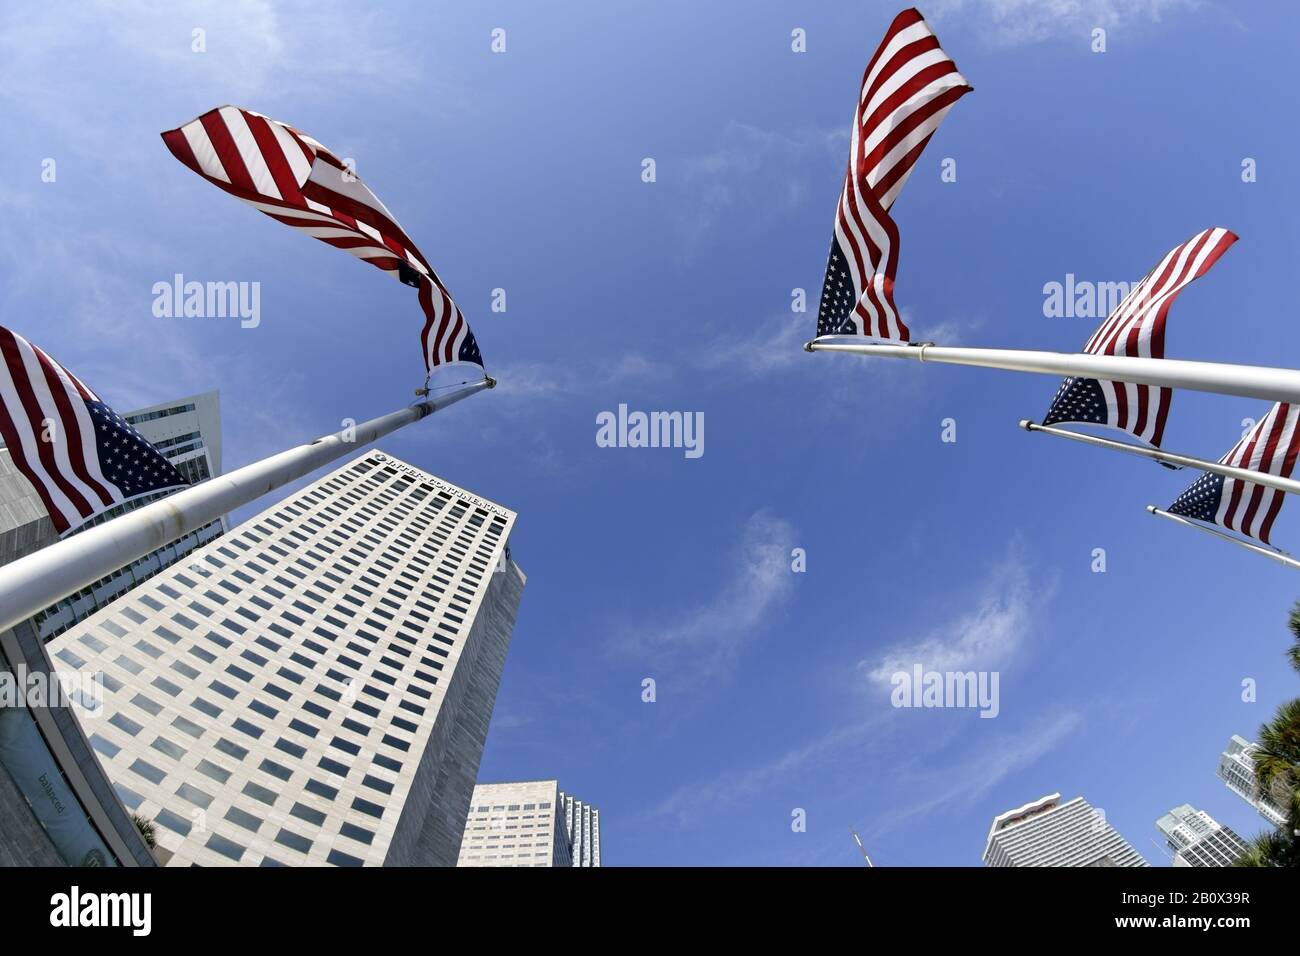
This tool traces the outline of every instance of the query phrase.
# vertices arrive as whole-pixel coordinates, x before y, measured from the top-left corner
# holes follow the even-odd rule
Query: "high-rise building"
[[[1001,867],[1066,866],[1078,867],[1097,866],[1142,867],[1148,865],[1141,855],[1110,825],[1102,811],[1094,808],[1080,796],[1062,803],[1060,794],[1056,793],[996,816],[990,829],[983,858],[986,865]]]
[[[514,512],[377,451],[366,453],[244,523],[52,640],[48,651],[67,666],[104,674],[103,716],[84,722],[93,747],[126,807],[154,821],[169,865],[454,865],[525,577],[509,553]]]
[[[600,867],[600,813],[598,809],[562,791],[560,796],[571,849],[572,865],[576,867]]]
[[[1237,735],[1233,735],[1221,756],[1217,770],[1217,776],[1224,781],[1228,788],[1248,803],[1274,827],[1283,827],[1286,822],[1286,811],[1269,797],[1260,793],[1255,775],[1252,756],[1259,746]]]
[[[125,413],[123,417],[163,453],[192,484],[221,473],[221,430],[218,392],[212,391]],[[32,619],[39,636],[47,641],[223,532],[226,519],[218,519],[124,566],[112,574],[64,598]],[[8,563],[57,541],[59,537],[34,488],[13,464],[8,450],[0,447],[0,564]],[[167,496],[172,492],[158,492],[115,505],[82,526],[83,530]]]
[[[1205,812],[1184,803],[1156,821],[1156,826],[1165,837],[1170,850],[1174,852],[1173,865],[1177,867],[1228,867],[1246,850],[1246,845],[1234,831],[1220,824]]]
[[[213,391],[126,412],[122,417],[161,452],[192,485],[222,472],[222,443],[218,392]]]
[[[463,867],[568,867],[573,865],[561,794],[556,780],[478,784],[474,789],[466,822],[457,865]]]

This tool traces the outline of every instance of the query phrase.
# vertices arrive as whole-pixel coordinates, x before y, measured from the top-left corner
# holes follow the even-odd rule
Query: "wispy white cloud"
[[[684,260],[692,258],[706,239],[740,207],[759,214],[769,222],[777,221],[805,200],[814,182],[821,181],[821,170],[832,168],[832,157],[841,155],[841,134],[811,132],[789,135],[733,121],[724,127],[715,146],[708,152],[684,160],[688,205],[678,220],[679,252]]]
[[[533,360],[509,361],[492,365],[492,373],[498,381],[498,396],[503,405],[509,405],[513,415],[516,405],[522,402],[534,405],[540,399],[555,399],[608,392],[612,388],[637,386],[664,380],[674,375],[672,366],[639,353],[629,352],[603,362],[566,360],[558,362],[546,362]]]
[[[977,34],[988,44],[1004,47],[1018,46],[1050,39],[1077,37],[1082,43],[1088,39],[1093,28],[1101,27],[1108,30],[1157,24],[1168,15],[1201,6],[1200,0],[940,0],[932,10],[936,19],[952,18],[972,23]]]
[[[740,805],[773,789],[805,776],[818,767],[837,760],[850,749],[857,749],[868,741],[878,742],[890,715],[878,714],[865,720],[833,729],[766,762],[704,781],[681,786],[653,809],[649,816],[670,818],[683,827],[699,824],[702,820]]]
[[[1030,570],[1018,547],[1013,547],[1007,556],[994,567],[980,587],[974,607],[937,627],[921,638],[896,645],[886,650],[881,657],[860,661],[859,668],[873,681],[888,682],[894,673],[911,670],[916,663],[931,671],[995,670],[1010,663],[1033,632],[1035,615],[1053,587],[1038,580],[1031,585]]]
[[[662,625],[630,631],[615,642],[612,650],[622,655],[635,655],[672,674],[674,687],[690,689],[708,680],[725,679],[737,662],[745,645],[762,633],[789,598],[793,589],[793,574],[790,563],[795,531],[790,523],[763,510],[748,518],[732,554],[729,577],[713,595],[696,605],[682,608],[676,616]]]
[[[391,14],[356,6],[264,0],[178,0],[163,5],[145,0],[90,0],[70,9],[35,3],[15,3],[0,20],[0,95],[14,100],[33,99],[46,104],[51,94],[75,95],[77,83],[49,84],[50,76],[70,77],[65,65],[95,43],[104,69],[144,77],[168,76],[169,92],[177,85],[226,90],[232,97],[287,92],[327,95],[330,83],[346,81],[350,86],[373,84],[400,87],[420,75],[417,67],[393,40]],[[346,38],[346,55],[340,55],[340,38]]]
[[[648,813],[651,818],[667,818],[684,827],[694,826],[718,814],[778,791],[834,780],[836,789],[865,787],[861,776],[868,773],[876,804],[897,807],[874,813],[872,835],[877,836],[913,817],[923,816],[965,794],[967,798],[983,793],[1042,757],[1078,727],[1082,718],[1075,712],[1059,712],[1039,718],[1025,729],[1002,734],[1003,721],[950,723],[939,733],[929,721],[922,739],[900,741],[904,728],[917,725],[900,718],[905,712],[883,706],[860,718],[835,725],[770,759],[678,787]],[[859,669],[886,680],[893,669],[922,660],[929,669],[964,669],[1001,665],[1014,658],[1055,586],[1037,579],[1031,588],[1028,563],[1015,546],[982,583],[967,608],[920,639],[894,647],[876,661],[859,663]],[[970,755],[948,760],[941,754],[958,745]],[[973,731],[982,735],[974,749],[965,745]],[[887,748],[889,773],[878,772]]]
[[[952,760],[936,760],[931,752],[918,757],[925,769],[919,773],[900,772],[898,765],[894,766],[896,788],[909,795],[909,799],[899,802],[894,808],[874,816],[867,833],[874,838],[896,829],[907,820],[925,816],[949,804],[958,804],[962,810],[1013,775],[1032,765],[1055,749],[1082,724],[1082,716],[1074,711],[1065,711],[1043,717],[1026,729],[1012,733],[986,736],[975,749],[965,748],[964,755]]]
[[[861,388],[863,381],[860,365],[852,361],[826,361],[827,356],[811,357],[803,349],[803,344],[816,336],[813,313],[775,313],[755,323],[747,334],[737,334],[734,329],[709,339],[683,356],[683,363],[734,379],[762,378],[781,371],[816,368],[816,373],[823,381],[829,378],[841,383],[850,379],[855,388]],[[928,341],[951,346],[965,343],[970,332],[980,327],[982,320],[977,317],[929,322],[918,319],[904,306],[901,315],[912,331],[913,341]],[[899,371],[903,363],[883,364],[869,380],[880,387],[893,388],[898,384],[891,371]]]

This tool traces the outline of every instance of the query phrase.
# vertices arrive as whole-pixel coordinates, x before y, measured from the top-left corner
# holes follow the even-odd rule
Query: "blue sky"
[[[383,449],[519,511],[513,551],[530,576],[479,776],[493,780],[550,777],[602,809],[606,864],[858,865],[848,826],[858,828],[879,865],[977,865],[991,817],[1051,791],[1088,797],[1156,865],[1154,819],[1187,801],[1247,834],[1263,823],[1213,776],[1218,753],[1233,732],[1247,736],[1299,687],[1284,662],[1286,611],[1300,593],[1294,571],[1145,515],[1146,503],[1167,504],[1194,476],[1017,430],[1018,418],[1041,417],[1058,382],[1045,377],[806,354],[860,73],[895,12],[895,4],[694,3],[388,4],[372,13],[344,4],[92,4],[67,10],[20,1],[0,13],[1,320],[50,351],[120,409],[219,387],[227,469],[402,404],[421,378],[415,293],[339,253],[304,239],[203,184],[168,155],[157,134],[227,101],[285,120],[350,158],[439,271],[471,322],[498,387],[383,442]],[[1297,253],[1293,60],[1296,19],[1285,5],[1143,0],[942,0],[921,7],[975,89],[950,112],[893,209],[902,234],[897,296],[914,330],[944,343],[1077,350],[1096,321],[1043,316],[1045,282],[1137,280],[1168,249],[1208,225],[1231,227],[1242,239],[1172,309],[1169,356],[1294,366],[1300,338],[1286,293]],[[893,709],[882,674],[911,665],[1001,673],[1000,711]],[[153,317],[151,285],[180,272],[190,279],[260,281],[262,323]],[[596,447],[596,414],[619,407],[705,413],[705,453]],[[1177,394],[1165,446],[1217,458],[1267,402]],[[1300,549],[1300,510],[1280,518],[1273,539]],[[806,288],[811,311],[791,314],[793,288]],[[1107,52],[1091,53],[1091,30],[1107,29]],[[506,289],[507,312],[489,311],[492,289]],[[1258,702],[1241,701],[1242,679],[1258,681]],[[940,441],[942,419],[957,420],[957,442]],[[791,52],[792,29],[807,31],[807,53]],[[957,182],[940,181],[942,159],[956,159]],[[791,572],[791,549],[806,550],[807,572]],[[489,51],[495,27],[506,29],[506,53]],[[206,29],[207,52],[191,52],[193,28]],[[1259,181],[1242,183],[1243,159],[1256,160]],[[657,182],[641,182],[644,158],[656,160]],[[57,161],[57,181],[41,182],[43,159]],[[1097,547],[1106,548],[1107,572],[1090,571]],[[643,678],[656,680],[657,701],[642,702]]]

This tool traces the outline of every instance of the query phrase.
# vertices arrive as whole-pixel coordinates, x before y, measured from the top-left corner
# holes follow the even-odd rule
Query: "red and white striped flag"
[[[850,334],[907,342],[910,333],[894,305],[893,290],[898,260],[898,229],[888,212],[925,146],[952,105],[971,89],[918,10],[908,9],[896,17],[866,69],[852,126],[848,167],[837,210],[819,309],[817,335]]]
[[[1169,508],[1170,513],[1211,523],[1269,543],[1272,527],[1285,498],[1285,492],[1248,481],[1206,473],[1181,494]],[[1224,464],[1281,477],[1291,477],[1300,449],[1300,406],[1278,402],[1219,462]]]
[[[6,328],[0,326],[0,435],[17,469],[31,482],[59,533],[68,532],[118,503],[186,486],[187,482],[166,458],[81,381],[42,350]]]
[[[1137,283],[1089,339],[1083,350],[1086,354],[1157,358],[1164,358],[1165,321],[1170,307],[1183,288],[1199,276],[1204,275],[1238,238],[1225,228],[1207,228],[1168,252],[1158,265]],[[1172,388],[1070,377],[1063,380],[1043,422],[1047,425],[1069,422],[1105,425],[1126,431],[1158,448],[1161,444],[1172,397]]]
[[[458,361],[482,365],[482,356],[467,322],[430,265],[388,210],[355,173],[317,140],[286,124],[245,109],[225,105],[161,136],[175,157],[210,182],[280,222],[349,253],[416,288],[426,320],[421,335],[426,370]]]

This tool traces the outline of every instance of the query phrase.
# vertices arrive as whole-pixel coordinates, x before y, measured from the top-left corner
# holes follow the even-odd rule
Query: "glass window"
[[[216,742],[216,748],[229,755],[237,759],[242,760],[248,753],[247,749],[223,737]]]
[[[188,835],[192,828],[190,822],[181,817],[177,814],[167,809],[162,809],[155,818],[155,822],[184,836]]]
[[[322,812],[297,801],[290,810],[291,815],[298,818],[318,826],[324,822],[326,815]]]
[[[241,827],[256,833],[263,821],[254,815],[243,810],[237,807],[231,806],[225,815],[226,819]]]
[[[212,779],[224,784],[228,780],[231,775],[229,771],[205,759],[201,759],[196,767],[199,772]]]
[[[120,712],[111,717],[109,722],[131,736],[135,736],[143,727]]]
[[[166,772],[139,758],[138,758],[129,766],[131,770],[139,775],[155,784],[159,783],[166,777]],[[184,831],[179,832],[188,832],[188,828]]]
[[[236,862],[240,860],[245,851],[244,847],[214,832],[205,844],[208,848]]]
[[[154,740],[151,745],[155,749],[174,759],[178,760],[183,757],[186,751],[180,746],[162,736],[158,736]]]
[[[311,849],[312,841],[286,828],[282,828],[275,838],[276,842],[299,851],[305,854]]]
[[[187,783],[182,783],[176,791],[177,795],[191,803],[203,808],[207,808],[213,800],[212,796],[197,788]]]

